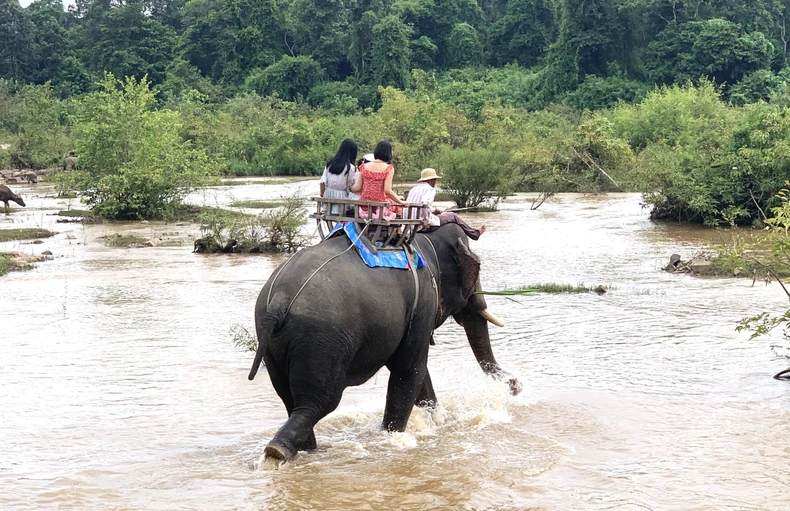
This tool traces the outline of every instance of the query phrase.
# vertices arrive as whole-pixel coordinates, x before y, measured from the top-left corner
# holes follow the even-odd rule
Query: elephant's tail
[[[248,377],[249,380],[253,380],[256,375],[262,361],[264,352],[271,338],[279,323],[275,315],[267,313],[261,323],[257,330],[258,342],[256,353],[253,364]]]

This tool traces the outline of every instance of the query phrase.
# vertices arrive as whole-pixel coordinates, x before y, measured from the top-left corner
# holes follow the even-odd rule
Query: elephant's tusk
[[[483,317],[483,318],[495,325],[499,327],[503,327],[504,323],[497,317],[487,309],[486,309],[478,313]]]

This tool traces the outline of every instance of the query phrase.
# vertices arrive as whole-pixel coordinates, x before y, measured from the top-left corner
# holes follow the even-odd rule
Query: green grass
[[[229,205],[232,207],[246,208],[259,209],[269,209],[278,207],[283,205],[282,201],[274,201],[252,200],[237,200],[239,201],[234,201]]]
[[[92,217],[93,213],[89,210],[73,209],[68,210],[62,210],[58,212],[58,216],[69,217]]]
[[[542,294],[578,294],[594,292],[600,295],[613,288],[610,286],[596,286],[592,287],[582,284],[574,285],[551,283],[540,283],[516,288],[493,291],[479,291],[475,294],[508,296],[519,295]]]
[[[10,271],[11,267],[11,262],[13,255],[12,253],[4,252],[0,252],[0,277],[6,274]]]
[[[200,222],[202,217],[206,215],[216,216],[230,220],[236,219],[251,218],[256,216],[250,214],[218,207],[206,206],[183,205],[178,208],[173,217],[168,220]]]
[[[0,229],[0,242],[3,242],[15,240],[26,240],[44,238],[53,236],[57,233],[44,229],[38,228],[19,228],[17,229]]]

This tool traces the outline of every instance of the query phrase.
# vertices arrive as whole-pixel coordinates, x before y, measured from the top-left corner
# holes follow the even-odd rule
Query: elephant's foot
[[[273,459],[282,462],[288,461],[294,457],[297,452],[293,449],[289,448],[283,444],[272,440],[265,448],[264,452],[266,460]]]
[[[317,443],[316,438],[314,432],[311,432],[307,439],[303,443],[300,450],[310,451],[317,449]]]
[[[437,404],[438,404],[435,398],[433,399],[429,398],[425,398],[417,401],[416,404],[417,407],[425,409],[432,409],[436,408]]]

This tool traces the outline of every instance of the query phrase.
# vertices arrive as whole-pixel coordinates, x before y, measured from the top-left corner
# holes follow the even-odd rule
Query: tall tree
[[[546,49],[552,37],[554,20],[551,5],[544,0],[510,0],[507,4],[507,10],[504,16],[490,27],[490,37],[493,62],[500,66],[515,61],[526,67],[535,65]]]
[[[670,23],[656,40],[649,44],[645,57],[645,63],[650,77],[657,82],[666,84],[691,80],[704,76],[714,79],[719,84],[734,84],[753,71],[769,68],[774,50],[773,46],[761,32],[743,33],[741,26],[722,19],[715,19],[704,21],[679,24]]]
[[[447,40],[446,56],[447,66],[455,68],[482,65],[483,56],[483,47],[476,29],[467,23],[459,23],[454,27]]]
[[[456,26],[460,24],[466,24],[478,31],[485,31],[485,17],[483,11],[475,0],[435,0],[434,14],[435,24],[435,32],[429,35],[438,46],[438,57],[440,64],[446,67],[450,67],[453,60],[448,47],[451,35]]]
[[[289,51],[293,56],[306,55],[319,62],[333,79],[343,79],[352,73],[351,65],[347,59],[350,37],[349,29],[351,18],[351,11],[345,0],[293,0],[287,9],[286,18]]]
[[[26,16],[17,0],[0,0],[0,43],[0,77],[8,79],[25,80],[29,79],[34,60],[31,50],[32,42],[33,25]]]
[[[263,68],[274,63],[283,52],[283,17],[277,2],[273,0],[222,0],[217,3],[210,0],[191,0],[185,7],[184,22],[187,27],[181,38],[180,48],[185,58],[205,75],[230,85],[239,85],[254,68]]]
[[[380,20],[373,28],[372,63],[372,80],[379,85],[391,85],[402,88],[406,87],[410,80],[410,58],[409,41],[412,31],[409,27],[404,24],[397,15],[389,15]]]
[[[31,46],[35,66],[31,73],[31,78],[34,83],[42,84],[57,77],[61,71],[64,59],[72,54],[71,44],[65,27],[67,16],[63,9],[63,3],[59,0],[38,0],[30,5],[26,10],[33,27]]]

